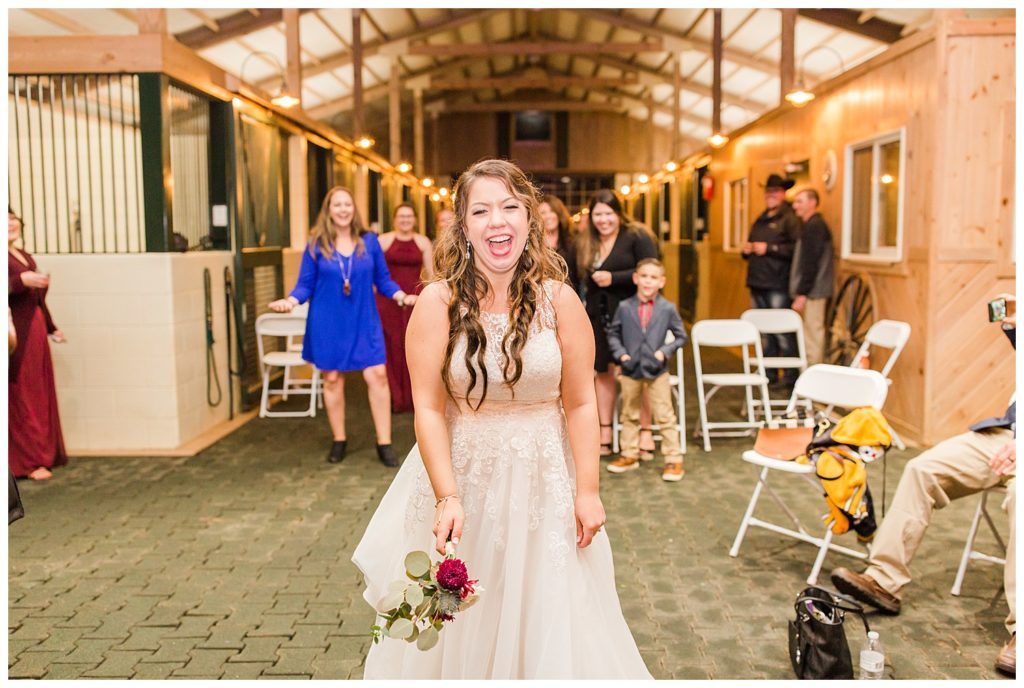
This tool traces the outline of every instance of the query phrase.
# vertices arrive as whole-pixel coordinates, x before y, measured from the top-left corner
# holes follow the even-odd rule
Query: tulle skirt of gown
[[[478,413],[449,411],[453,467],[467,518],[457,555],[466,562],[470,576],[485,588],[478,603],[444,626],[438,645],[425,653],[405,641],[386,638],[371,648],[365,664],[364,678],[483,679],[582,678],[605,679],[651,678],[622,614],[615,585],[611,545],[604,531],[598,533],[589,547],[580,550],[575,545],[574,470],[560,401],[500,404]],[[414,447],[382,500],[352,558],[366,578],[365,600],[375,607],[389,583],[404,576],[404,555],[417,548],[438,559],[431,530],[435,501],[419,451]]]

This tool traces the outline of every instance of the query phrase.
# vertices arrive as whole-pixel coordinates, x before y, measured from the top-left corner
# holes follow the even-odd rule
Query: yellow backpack
[[[866,464],[881,458],[891,445],[892,433],[887,421],[877,409],[866,407],[853,410],[834,425],[824,421],[817,426],[814,439],[808,446],[807,454],[796,459],[801,463],[814,462],[816,475],[821,482],[829,512],[822,518],[835,534],[843,534],[853,527],[860,539],[866,541],[872,538],[877,527],[874,517],[872,499],[867,483]]]

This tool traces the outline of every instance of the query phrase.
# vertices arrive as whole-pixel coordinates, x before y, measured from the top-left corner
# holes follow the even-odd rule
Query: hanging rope
[[[236,301],[235,296],[232,277],[230,267],[224,266],[224,289],[225,307],[228,324],[227,330],[228,334],[228,361],[229,383],[229,419],[233,419],[234,411],[234,385],[232,377],[241,378],[246,368],[244,353],[244,336],[241,313],[241,305]],[[236,343],[238,369],[231,368],[232,358],[231,354],[232,334]],[[235,323],[232,329],[232,319]]]
[[[213,313],[211,287],[211,274],[209,268],[205,268],[203,273],[206,335],[206,362],[207,402],[210,407],[217,407],[222,401],[222,390],[216,365],[213,330]],[[216,400],[213,399],[214,387],[216,391]]]

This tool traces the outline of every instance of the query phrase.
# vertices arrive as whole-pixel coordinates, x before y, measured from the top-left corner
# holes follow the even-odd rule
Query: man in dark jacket
[[[790,308],[789,283],[792,259],[801,223],[785,199],[785,192],[796,183],[773,173],[764,184],[765,210],[753,223],[747,242],[742,247],[742,256],[748,263],[746,286],[750,289],[753,308]],[[765,357],[783,357],[796,356],[795,337],[788,335],[765,335],[763,353]],[[782,381],[784,386],[792,386],[797,373],[797,369],[785,369]]]
[[[807,363],[811,365],[824,362],[826,304],[833,292],[834,270],[833,237],[830,229],[818,211],[819,195],[812,187],[798,191],[793,203],[795,214],[804,222],[795,249],[789,284],[790,293],[793,298],[792,309],[803,315]]]
[[[911,581],[909,565],[924,536],[935,509],[944,507],[954,500],[1000,485],[1006,488],[1007,494],[1002,506],[1007,516],[1009,533],[1004,568],[1004,586],[1009,612],[1005,622],[1010,638],[997,655],[994,668],[1006,674],[1015,675],[1015,432],[1016,410],[1014,400],[1003,415],[976,423],[965,433],[946,439],[908,462],[905,467],[888,512],[875,535],[868,560],[869,568],[860,574],[840,566],[832,572],[831,579],[836,588],[888,614],[897,615],[901,609],[900,590]],[[1007,312],[1002,322],[1002,329],[1015,349],[1015,298],[1005,293]]]

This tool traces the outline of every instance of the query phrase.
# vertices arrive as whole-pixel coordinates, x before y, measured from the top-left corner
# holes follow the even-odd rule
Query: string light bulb
[[[412,169],[412,165],[404,160],[397,166],[397,170],[401,173],[405,174],[410,172]]]
[[[721,132],[716,132],[706,140],[711,146],[711,147],[716,149],[721,148],[729,141],[729,137],[720,133]]]

